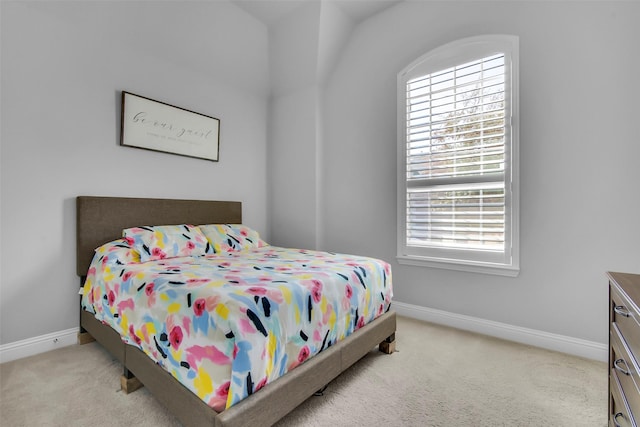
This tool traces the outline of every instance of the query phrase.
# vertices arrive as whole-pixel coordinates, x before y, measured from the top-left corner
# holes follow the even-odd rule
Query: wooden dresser
[[[609,426],[637,426],[640,420],[640,275],[635,274],[608,272],[610,297],[609,312],[610,327],[609,340]]]

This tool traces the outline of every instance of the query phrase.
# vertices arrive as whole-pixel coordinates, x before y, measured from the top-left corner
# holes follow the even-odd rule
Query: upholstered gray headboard
[[[77,275],[85,276],[94,254],[94,250],[103,244],[121,237],[123,229],[138,226],[148,225],[203,224],[228,223],[238,224],[242,222],[242,202],[145,198],[78,196],[77,201]]]

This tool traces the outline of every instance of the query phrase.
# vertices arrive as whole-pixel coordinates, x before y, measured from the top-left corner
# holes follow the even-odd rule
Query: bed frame
[[[96,340],[123,365],[124,371],[121,380],[122,389],[128,393],[143,385],[186,426],[223,426],[272,425],[303,402],[378,345],[381,352],[392,353],[395,348],[396,314],[389,311],[343,340],[330,347],[225,411],[217,413],[136,347],[125,344],[114,330],[98,321],[92,314],[81,309],[78,341],[82,344]],[[95,249],[105,243],[120,238],[123,229],[143,225],[242,223],[241,202],[164,199],[78,196],[77,201],[77,272],[83,285]]]

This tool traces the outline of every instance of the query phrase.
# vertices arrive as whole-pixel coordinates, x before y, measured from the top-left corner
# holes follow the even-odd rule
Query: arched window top
[[[481,35],[457,40],[438,47],[428,52],[415,60],[399,73],[399,77],[404,76],[411,78],[438,70],[451,67],[476,59],[481,56],[489,56],[496,53],[502,53],[512,57],[511,60],[517,60],[518,55],[519,37],[511,35]]]

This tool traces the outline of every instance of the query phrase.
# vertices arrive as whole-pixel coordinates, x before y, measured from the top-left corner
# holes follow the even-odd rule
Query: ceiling
[[[330,2],[338,7],[355,22],[360,22],[398,3],[403,0],[232,0],[232,2],[253,16],[267,25],[270,25],[299,7],[309,2],[319,1],[324,2]]]

